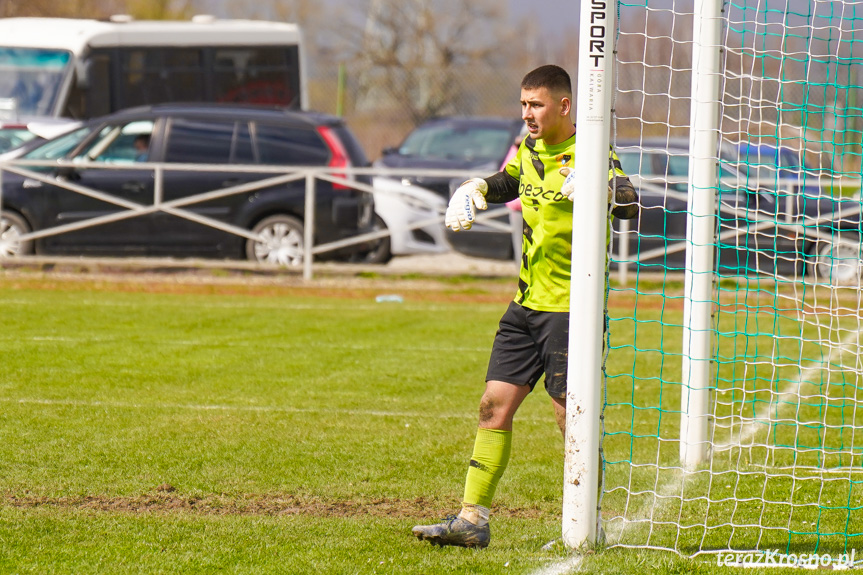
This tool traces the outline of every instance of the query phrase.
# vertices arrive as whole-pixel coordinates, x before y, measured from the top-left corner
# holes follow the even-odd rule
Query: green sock
[[[510,455],[512,432],[508,431],[479,428],[477,432],[474,449],[466,479],[464,497],[464,503],[490,507],[497,485],[507,465]]]

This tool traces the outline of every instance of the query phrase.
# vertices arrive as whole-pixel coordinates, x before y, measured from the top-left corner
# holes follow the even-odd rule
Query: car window
[[[720,164],[719,171],[720,169],[720,177],[724,179],[732,179],[736,180],[740,179],[741,174],[734,170],[723,164]]]
[[[115,125],[107,126],[100,131],[99,137],[90,142],[86,148],[78,152],[75,159],[109,163],[132,163],[136,161],[147,161],[146,152],[142,152],[141,145],[142,141],[146,142],[145,149],[149,147],[149,139],[152,133],[154,124],[152,120],[132,121],[123,125]]]
[[[719,185],[720,193],[725,196],[732,195],[738,195],[742,196],[746,194],[745,181],[741,173],[721,163],[719,164]]]
[[[800,157],[796,152],[791,149],[783,147],[780,152],[780,157],[781,167],[791,169],[789,170],[798,171],[804,169],[812,169],[808,166],[807,166],[805,161],[801,161]]]
[[[330,157],[329,149],[316,131],[306,128],[257,124],[255,129],[260,163],[271,165],[326,165]]]
[[[668,189],[680,192],[686,192],[688,186],[687,181],[689,160],[688,155],[684,155],[678,150],[672,150],[656,155],[655,159],[659,173],[669,179],[673,179],[674,182],[668,184]]]
[[[779,160],[776,149],[772,148],[764,148],[752,146],[745,149],[740,157],[741,170],[751,177],[758,177],[766,179],[775,179]]]
[[[204,58],[203,49],[196,47],[183,47],[174,45],[166,47],[153,47],[129,48],[118,51],[121,70],[119,90],[125,107],[161,102],[184,101],[200,101],[204,99],[205,85],[202,62]]]
[[[24,128],[5,128],[0,130],[0,152],[11,150],[21,146],[25,143],[35,138],[37,135]]]
[[[22,158],[30,160],[54,160],[65,157],[69,153],[92,131],[92,127],[83,127],[69,133],[47,142],[23,155]]]
[[[238,164],[252,164],[256,163],[255,159],[250,130],[248,122],[237,122],[235,129],[235,136],[233,140],[233,148],[231,154],[231,162]]]
[[[673,152],[668,156],[667,169],[667,175],[674,177],[687,177],[689,168],[689,157],[686,155],[682,155],[678,152]]]
[[[173,118],[170,122],[167,139],[165,161],[175,163],[212,164],[226,164],[230,162],[235,126],[234,121],[203,121],[180,118]]]
[[[633,175],[638,174],[644,176],[651,175],[652,171],[650,167],[649,155],[643,154],[639,151],[623,151],[617,150],[616,153],[621,164],[622,170],[629,175]]]
[[[509,129],[490,127],[476,127],[468,125],[454,125],[443,124],[419,127],[407,137],[399,149],[399,155],[428,158],[479,161],[498,161],[504,156],[512,143],[513,137]]]
[[[758,163],[747,163],[740,166],[742,174],[749,185],[758,187],[774,185],[777,175],[775,169],[770,166]]]

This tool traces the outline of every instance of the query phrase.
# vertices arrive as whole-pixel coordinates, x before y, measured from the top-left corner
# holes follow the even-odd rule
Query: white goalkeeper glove
[[[480,178],[473,178],[463,183],[455,192],[451,198],[446,212],[445,225],[456,232],[462,229],[467,230],[471,228],[476,215],[476,210],[487,210],[487,203],[484,197],[488,190],[487,182]]]
[[[565,179],[560,191],[565,196],[571,201],[574,201],[575,197],[576,185],[577,185],[575,171],[568,167],[561,167],[558,172],[565,177]],[[614,192],[610,185],[608,187],[608,195],[607,200],[610,205],[612,203],[614,196]]]

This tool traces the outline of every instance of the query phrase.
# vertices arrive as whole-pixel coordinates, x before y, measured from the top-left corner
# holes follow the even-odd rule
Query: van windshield
[[[65,77],[70,73],[72,56],[70,52],[64,50],[0,47],[0,99],[15,101],[12,105],[15,114],[26,116],[52,116]]]

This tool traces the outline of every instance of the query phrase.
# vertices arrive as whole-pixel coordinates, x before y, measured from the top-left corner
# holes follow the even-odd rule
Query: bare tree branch
[[[491,65],[491,57],[500,47],[505,34],[501,33],[504,13],[493,0],[372,0],[366,19],[362,41],[349,57],[359,74],[357,98],[364,107],[392,107],[396,105],[404,109],[415,122],[453,110],[463,96],[464,86],[457,80],[469,65]]]

